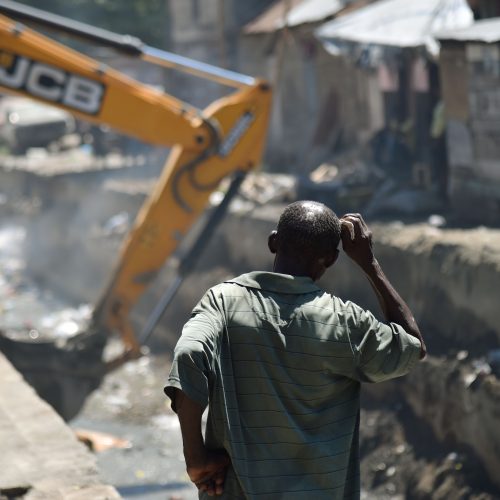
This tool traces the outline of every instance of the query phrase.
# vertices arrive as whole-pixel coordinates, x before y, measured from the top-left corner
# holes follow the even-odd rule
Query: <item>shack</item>
[[[336,57],[340,54],[355,61],[358,66],[363,68],[367,79],[376,77],[376,93],[369,98],[382,100],[382,128],[372,141],[373,157],[374,161],[393,175],[400,175],[406,180],[429,187],[438,187],[443,195],[446,188],[441,155],[434,136],[439,133],[435,121],[440,103],[440,86],[437,59],[439,55],[439,44],[435,37],[435,32],[469,26],[473,21],[473,13],[465,0],[383,0],[324,24],[315,32],[326,48]]]
[[[500,18],[477,21],[468,28],[450,31],[440,34],[441,48],[440,68],[447,123],[447,145],[449,161],[449,195],[455,209],[469,220],[479,217],[483,222],[488,220],[497,223],[500,212]]]
[[[240,67],[245,73],[263,75],[270,81],[274,88],[273,109],[268,146],[267,161],[273,169],[299,174],[306,173],[326,159],[341,146],[348,147],[357,144],[360,135],[368,135],[381,125],[381,109],[376,98],[376,81],[366,77],[355,61],[342,57],[332,57],[314,35],[315,29],[326,21],[345,14],[368,4],[368,0],[354,2],[343,0],[280,0],[243,28],[240,43]]]

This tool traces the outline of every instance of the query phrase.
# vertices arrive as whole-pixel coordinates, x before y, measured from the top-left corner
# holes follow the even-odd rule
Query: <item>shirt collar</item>
[[[272,292],[295,294],[301,294],[320,291],[321,290],[310,277],[300,276],[295,276],[270,272],[254,271],[229,280],[228,283],[235,283],[246,287],[260,289]]]

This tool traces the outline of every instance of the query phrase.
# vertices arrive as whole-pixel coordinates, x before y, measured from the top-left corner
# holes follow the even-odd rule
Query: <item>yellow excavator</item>
[[[97,124],[105,124],[123,133],[153,145],[172,147],[171,152],[154,189],[143,205],[125,242],[109,283],[95,307],[90,327],[62,348],[53,343],[13,342],[2,336],[0,346],[44,398],[49,401],[64,418],[69,419],[77,413],[89,392],[97,387],[105,373],[138,356],[161,316],[236,192],[246,173],[259,166],[267,133],[272,91],[265,81],[196,61],[146,45],[136,38],[107,31],[11,1],[0,0],[0,91],[31,98],[67,110],[79,118]],[[214,81],[236,90],[202,110],[132,79],[40,33],[39,29],[61,33],[89,42],[110,47],[117,51],[153,64],[193,74],[203,80]],[[154,310],[139,335],[131,327],[130,314],[133,307],[197,220],[205,211],[210,194],[228,176],[231,183],[224,200],[209,216],[204,228],[179,265],[178,275]],[[103,350],[110,333],[119,333],[125,347],[121,355],[107,362],[103,361]]]

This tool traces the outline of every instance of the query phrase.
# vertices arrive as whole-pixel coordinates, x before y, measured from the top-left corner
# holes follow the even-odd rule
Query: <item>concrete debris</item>
[[[114,234],[121,235],[125,234],[129,231],[131,223],[131,218],[129,212],[122,211],[108,219],[104,224],[102,228],[104,236],[116,235]]]
[[[318,183],[323,182],[330,182],[337,178],[339,174],[339,168],[335,165],[330,165],[325,163],[321,165],[310,174],[310,179],[314,182]]]
[[[240,189],[240,197],[245,200],[250,201],[259,205],[270,203],[290,202],[294,200],[296,196],[296,180],[294,176],[282,174],[268,174],[263,173],[259,174],[249,174],[243,183]]]
[[[120,498],[115,489],[100,482],[94,457],[77,441],[73,433],[47,404],[40,399],[4,357],[0,353],[0,441],[2,445],[2,454],[0,458],[0,498],[52,499],[65,498],[77,500],[98,499],[114,499]]]
[[[427,221],[430,226],[437,227],[444,227],[446,224],[446,220],[443,216],[435,214],[434,214],[430,216],[429,215],[428,221]]]
[[[361,162],[347,159],[337,164],[323,163],[306,177],[299,177],[297,199],[313,199],[321,202],[332,208],[336,213],[341,214],[355,210],[357,212],[363,210],[375,194],[383,176],[379,170],[368,166]]]

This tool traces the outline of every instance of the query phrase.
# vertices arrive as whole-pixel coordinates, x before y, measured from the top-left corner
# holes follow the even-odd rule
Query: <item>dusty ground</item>
[[[107,377],[100,388],[87,401],[81,413],[70,422],[73,429],[86,429],[107,433],[128,441],[130,446],[124,449],[110,449],[97,454],[98,465],[102,475],[109,483],[114,485],[124,498],[151,500],[189,500],[197,498],[196,489],[190,483],[185,471],[178,419],[169,407],[167,398],[163,394],[163,387],[168,371],[169,363],[165,357],[145,357],[137,361],[132,362]]]

